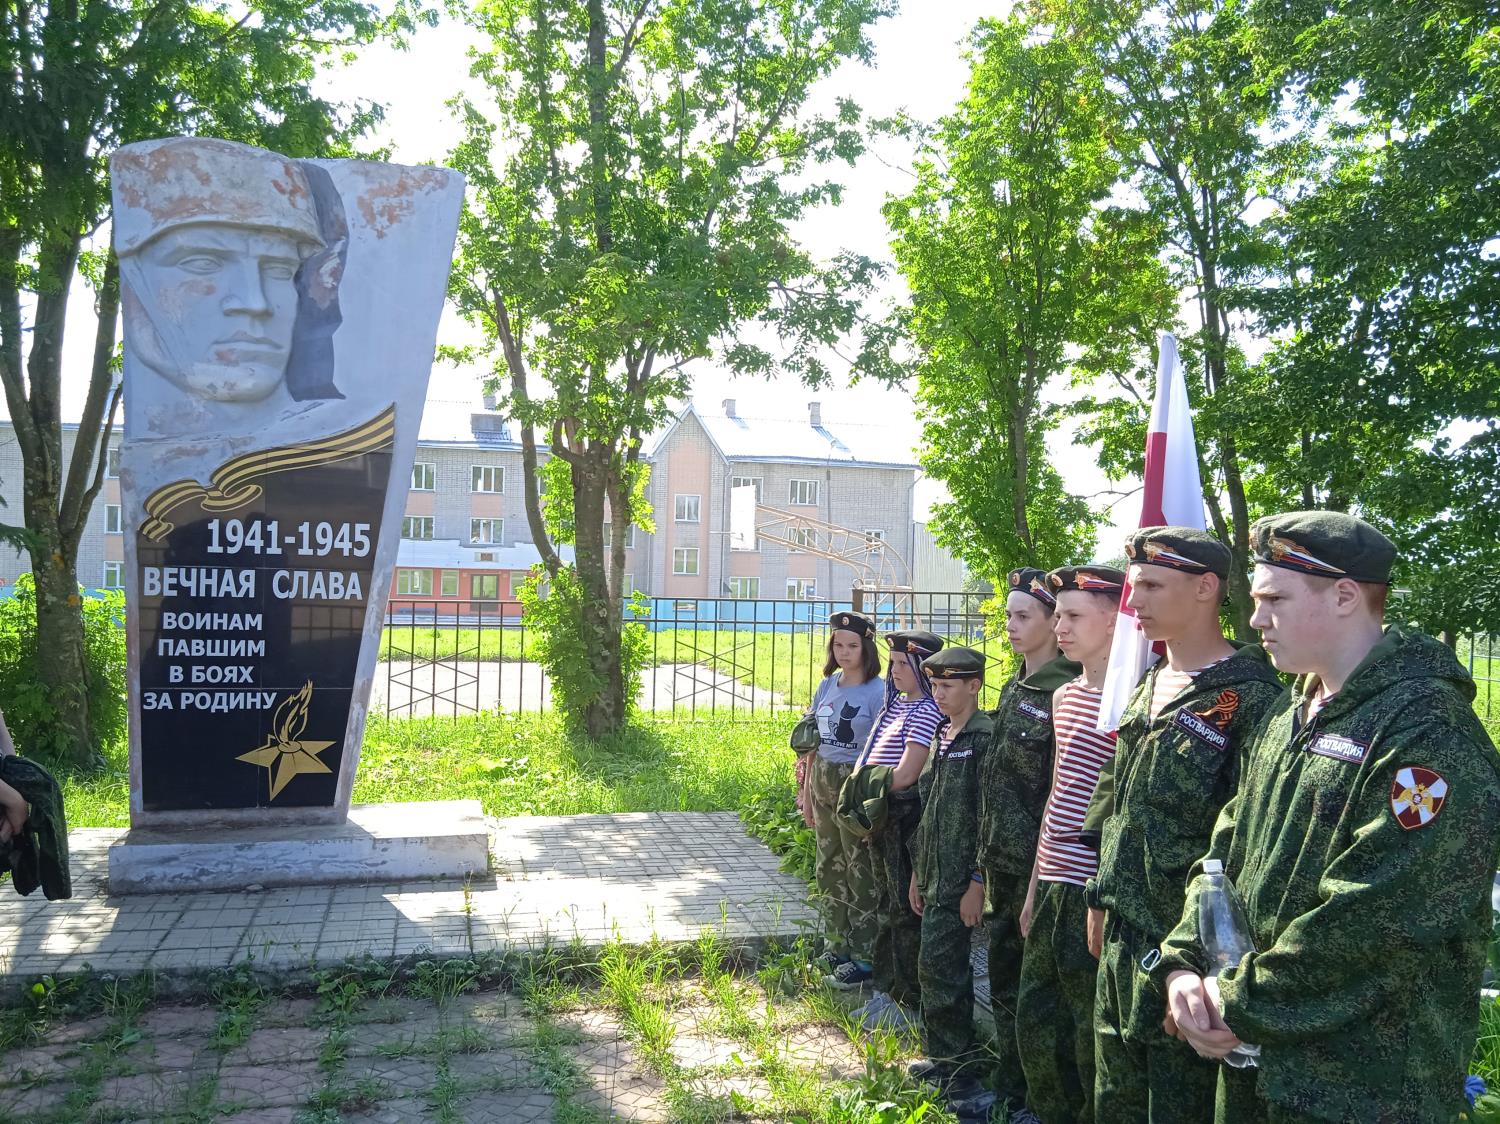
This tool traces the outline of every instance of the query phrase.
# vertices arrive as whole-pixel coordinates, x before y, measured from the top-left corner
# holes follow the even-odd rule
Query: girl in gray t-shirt
[[[809,713],[817,717],[821,744],[806,767],[801,797],[804,817],[814,831],[816,842],[815,881],[825,900],[827,915],[827,967],[830,971],[851,960],[868,978],[876,929],[876,898],[871,855],[863,840],[845,830],[835,816],[839,792],[865,745],[885,698],[873,623],[858,613],[838,612],[831,619],[825,678],[817,689]]]

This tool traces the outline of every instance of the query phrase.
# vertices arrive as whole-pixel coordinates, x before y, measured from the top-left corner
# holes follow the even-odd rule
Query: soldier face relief
[[[290,351],[299,298],[294,282],[305,248],[284,232],[205,223],[173,228],[154,239],[129,260],[133,273],[124,304],[137,356],[150,368],[194,397],[219,402],[259,402],[282,384]]]

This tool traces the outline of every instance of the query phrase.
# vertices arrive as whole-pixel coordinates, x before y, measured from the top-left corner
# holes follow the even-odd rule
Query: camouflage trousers
[[[818,754],[809,767],[809,790],[812,797],[815,841],[815,882],[825,901],[828,943],[836,954],[867,961],[872,957],[875,940],[875,881],[870,849],[861,838],[844,829],[834,814],[840,789],[854,768],[852,764],[831,763]]]
[[[1018,925],[1029,878],[985,867],[988,929],[988,969],[995,1037],[994,1090],[999,1100],[1016,1110],[1026,1104],[1026,1088],[1017,1035],[1016,1017],[1024,944]]]
[[[980,1050],[973,1018],[972,929],[963,923],[959,911],[959,903],[956,899],[950,902],[925,901],[921,921],[919,963],[921,1007],[926,1057],[944,1067],[953,1075],[968,1074],[973,1076],[980,1060]]]
[[[1161,1029],[1166,1005],[1139,964],[1158,943],[1110,916],[1098,972],[1094,1020],[1096,1071],[1094,1109],[1098,1120],[1117,1124],[1201,1124],[1212,1118],[1219,1065],[1199,1057],[1187,1044],[1170,1037]]]
[[[1093,1124],[1094,1048],[1093,1017],[1097,963],[1087,948],[1087,909],[1082,886],[1044,881],[1039,881],[1032,922],[1023,957],[1016,1020],[1029,1106],[1044,1124]]]
[[[1258,1069],[1236,1069],[1220,1065],[1215,1067],[1217,1071],[1217,1090],[1215,1107],[1212,1118],[1214,1124],[1327,1124],[1318,1118],[1268,1101],[1256,1092]]]
[[[911,841],[916,832],[922,808],[913,789],[908,796],[893,796],[888,802],[889,812],[885,827],[872,842],[870,847],[876,885],[878,925],[874,943],[874,986],[899,1002],[914,1006],[920,1003],[919,954],[921,939],[921,918],[910,909],[909,888],[912,875]]]

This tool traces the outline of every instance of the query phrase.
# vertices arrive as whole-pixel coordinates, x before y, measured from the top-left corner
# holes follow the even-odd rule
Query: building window
[[[433,588],[433,575],[430,569],[402,569],[397,570],[397,591],[398,595],[417,596],[431,596]]]
[[[786,537],[789,553],[801,553],[804,548],[816,548],[816,533],[814,529],[808,528],[794,528],[787,528]]]
[[[680,522],[696,523],[700,521],[700,495],[679,494],[674,497],[674,521]]]
[[[673,575],[685,575],[690,576],[699,574],[699,552],[697,548],[675,548],[673,552]]]
[[[418,462],[413,465],[410,489],[417,491],[435,491],[435,464],[428,462]]]
[[[103,568],[103,588],[114,590],[123,589],[123,571],[124,563],[120,561],[105,561]]]
[[[731,488],[746,486],[753,486],[756,503],[761,503],[762,496],[763,478],[754,477],[733,476],[731,480]]]
[[[728,580],[730,596],[735,599],[758,599],[760,595],[760,577],[733,577]]]
[[[636,590],[633,573],[627,572],[623,578],[623,596],[627,598],[633,596]]]
[[[458,597],[460,576],[458,570],[442,570],[440,590],[442,597]]]
[[[636,544],[635,537],[636,527],[632,524],[627,529],[625,537],[625,550],[635,549]],[[606,522],[603,526],[603,542],[605,549],[610,549],[612,545],[612,523]]]
[[[474,465],[471,470],[471,492],[478,493],[504,493],[504,468],[500,466],[488,466]]]
[[[879,528],[868,528],[864,531],[867,553],[872,554],[878,553],[883,547],[885,536],[884,530]]]
[[[105,459],[105,478],[118,478],[120,471],[120,450],[118,446],[107,449]]]
[[[473,574],[471,578],[471,600],[480,601],[494,601],[499,599],[497,574]]]
[[[816,506],[818,502],[818,480],[794,479],[790,481],[789,496],[789,503],[793,505],[806,506]]]
[[[402,521],[401,538],[411,540],[432,540],[434,531],[434,521],[432,516],[405,516]]]
[[[813,600],[816,596],[816,584],[814,579],[794,579],[787,580],[786,593],[787,599],[802,600]]]
[[[471,518],[470,541],[474,543],[497,545],[503,543],[503,534],[504,522],[503,518]]]
[[[104,509],[105,519],[105,534],[122,534],[122,509],[120,504],[106,504]]]

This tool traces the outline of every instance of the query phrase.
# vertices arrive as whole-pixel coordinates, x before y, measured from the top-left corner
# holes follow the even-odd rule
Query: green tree
[[[1391,0],[1327,3],[1252,2],[1248,26],[1263,86],[1284,90],[1302,135],[1323,138],[1302,172],[1285,185],[1283,207],[1269,222],[1278,258],[1240,297],[1279,342],[1263,364],[1286,414],[1286,426],[1260,452],[1274,491],[1303,505],[1355,510],[1385,527],[1404,549],[1398,582],[1413,591],[1402,610],[1439,633],[1498,627],[1495,569],[1500,553],[1493,500],[1500,411],[1500,262],[1493,250],[1500,233],[1500,199],[1492,188],[1500,163],[1500,35],[1489,6],[1446,0],[1417,5]]]
[[[178,0],[105,0],[41,5],[19,0],[0,5],[0,307],[0,378],[23,461],[23,511],[36,596],[37,633],[45,637],[35,669],[57,719],[40,741],[76,764],[91,760],[89,671],[76,568],[77,546],[103,478],[105,445],[119,395],[116,335],[119,306],[118,266],[110,250],[89,249],[91,237],[109,217],[107,158],[119,144],[160,136],[195,132],[259,144],[296,156],[336,154],[373,119],[369,107],[346,110],[312,95],[310,84],[320,63],[384,31],[411,24],[405,14],[384,19],[372,5],[343,0],[305,4],[263,2],[189,3]],[[64,323],[69,295],[80,273],[95,292],[97,325],[91,356],[69,365],[88,372],[88,391],[72,454],[64,455],[61,420]]]
[[[1037,0],[1037,17],[1087,51],[1100,71],[1111,99],[1111,142],[1128,169],[1129,182],[1167,232],[1167,262],[1180,289],[1191,296],[1199,328],[1182,339],[1203,472],[1205,499],[1214,530],[1235,554],[1228,591],[1235,631],[1248,636],[1249,525],[1255,515],[1247,472],[1255,466],[1242,447],[1249,436],[1269,427],[1274,416],[1244,357],[1236,321],[1235,283],[1265,258],[1259,211],[1281,166],[1296,153],[1266,136],[1277,110],[1277,91],[1259,83],[1240,0]],[[1123,422],[1135,413],[1114,406],[1111,413]]]
[[[917,395],[924,421],[922,466],[946,484],[953,499],[935,507],[935,532],[972,570],[998,582],[1010,568],[1025,564],[1049,568],[1081,559],[1092,547],[1097,519],[1084,499],[1068,494],[1044,447],[1061,411],[1045,402],[1071,369],[1091,377],[1127,370],[1145,342],[1172,317],[1172,297],[1158,259],[1160,232],[1146,214],[1103,206],[1123,170],[1107,141],[1107,102],[1097,71],[1068,38],[1042,34],[1020,15],[981,23],[973,35],[969,86],[964,100],[925,141],[916,163],[916,187],[885,206],[895,259],[912,293],[903,321],[919,352]]]
[[[830,351],[856,332],[860,351],[843,361],[853,370],[884,373],[884,333],[860,329],[859,299],[879,273],[873,262],[851,255],[819,266],[791,238],[790,225],[818,204],[838,202],[839,187],[818,177],[817,166],[861,151],[858,107],[841,98],[830,116],[808,112],[813,86],[847,59],[869,59],[868,27],[893,7],[884,0],[486,0],[468,14],[484,41],[473,53],[472,73],[486,85],[485,99],[457,103],[467,136],[450,161],[470,178],[471,200],[461,223],[452,291],[464,316],[483,330],[497,388],[521,432],[528,525],[548,576],[565,568],[537,497],[538,431],[568,472],[548,476],[549,505],[565,503],[555,489],[569,490],[576,574],[552,588],[571,591],[577,610],[548,618],[578,634],[552,651],[582,653],[587,666],[549,669],[576,677],[582,689],[571,693],[588,734],[600,737],[621,727],[630,701],[621,653],[625,527],[643,517],[641,442],[688,389],[687,363],[715,353],[734,371],[763,376],[782,370],[816,384],[830,378]],[[753,323],[779,338],[776,354],[744,335]],[[602,528],[608,520],[616,530],[607,553]]]

